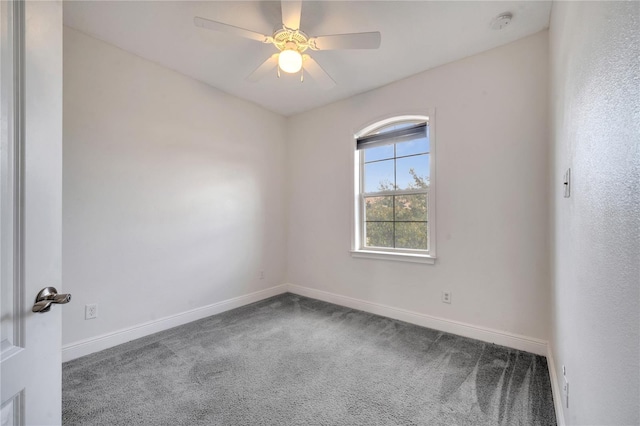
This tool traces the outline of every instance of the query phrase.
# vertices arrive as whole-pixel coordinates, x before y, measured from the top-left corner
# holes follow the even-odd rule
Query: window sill
[[[414,263],[433,264],[435,263],[436,258],[432,256],[408,253],[398,253],[384,252],[365,250],[351,250],[351,256],[355,258],[362,258],[408,262]]]

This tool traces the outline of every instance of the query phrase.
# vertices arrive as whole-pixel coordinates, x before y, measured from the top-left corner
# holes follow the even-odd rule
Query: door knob
[[[43,313],[50,311],[52,304],[64,304],[68,303],[71,299],[71,294],[58,294],[57,291],[54,287],[46,287],[41,290],[36,297],[35,303],[32,309],[32,312]]]

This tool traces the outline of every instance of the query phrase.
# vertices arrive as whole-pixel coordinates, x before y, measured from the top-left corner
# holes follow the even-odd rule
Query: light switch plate
[[[565,172],[564,179],[564,198],[568,198],[570,197],[571,177],[571,170],[570,168]]]

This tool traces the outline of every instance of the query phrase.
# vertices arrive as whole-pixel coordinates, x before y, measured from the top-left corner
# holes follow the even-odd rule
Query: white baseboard
[[[332,293],[292,284],[287,284],[288,291],[292,293],[379,315],[437,330],[504,346],[540,355],[547,356],[547,342],[543,340],[460,322],[419,313]]]
[[[549,357],[547,342],[542,340],[423,314],[363,300],[292,284],[283,284],[274,287],[223,301],[188,311],[72,343],[62,346],[62,361],[65,362],[139,338],[161,331],[262,300],[288,291],[292,293],[391,318],[442,331],[537,354]],[[552,386],[558,386],[557,380],[552,380]],[[556,389],[554,389],[554,400],[562,400],[556,397]],[[555,369],[550,367],[550,374],[555,374]]]
[[[549,371],[553,397],[556,416],[557,424],[559,426],[565,426],[564,411],[563,398],[562,391],[560,388],[560,383],[558,380],[557,372],[553,355],[553,352],[551,344],[548,344],[547,362]]]
[[[213,315],[249,304],[283,293],[287,292],[287,285],[283,284],[263,290],[215,303],[177,314],[133,326],[62,346],[62,361],[65,362],[139,338]]]

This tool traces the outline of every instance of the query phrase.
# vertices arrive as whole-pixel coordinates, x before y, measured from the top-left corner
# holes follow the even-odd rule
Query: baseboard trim
[[[560,383],[558,379],[553,352],[551,344],[548,344],[547,361],[549,371],[555,410],[557,423],[558,426],[565,426],[564,410],[562,390],[560,388]]]
[[[359,310],[454,334],[533,353],[547,357],[552,381],[552,387],[557,412],[559,403],[562,399],[558,389],[558,384],[551,351],[546,341],[529,337],[419,313],[311,288],[292,284],[284,284],[201,307],[188,311],[72,343],[62,347],[62,361],[65,362],[139,338],[252,303],[287,292],[324,301]],[[558,409],[562,410],[561,402]]]
[[[233,309],[287,292],[288,287],[285,283],[274,287],[229,299],[180,313],[101,335],[62,346],[62,361],[65,362],[133,340],[213,315]]]
[[[419,313],[337,294],[292,284],[287,284],[288,291],[292,293],[375,314],[450,333],[533,353],[547,357],[547,342],[543,340],[460,322]]]

